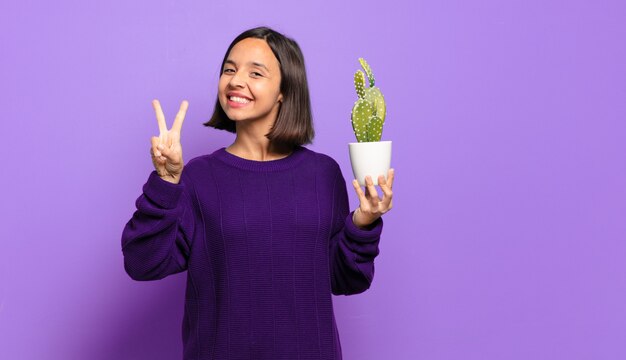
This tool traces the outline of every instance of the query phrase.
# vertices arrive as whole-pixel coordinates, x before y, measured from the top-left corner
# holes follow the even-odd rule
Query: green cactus
[[[354,76],[354,83],[358,98],[353,107],[351,116],[353,129],[358,142],[373,142],[380,141],[382,134],[382,128],[384,124],[386,113],[386,107],[384,98],[379,88],[375,87],[375,79],[372,71],[369,65],[362,57],[358,59],[365,72],[357,70]],[[369,87],[365,87],[366,77],[367,76]]]
[[[365,71],[369,80],[369,86],[372,87],[375,85],[375,79],[372,71],[369,65],[363,58],[359,58],[359,61],[361,65]]]

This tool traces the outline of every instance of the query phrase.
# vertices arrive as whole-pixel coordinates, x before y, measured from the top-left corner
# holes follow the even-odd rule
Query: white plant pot
[[[378,142],[363,142],[349,143],[349,151],[353,174],[361,186],[365,186],[365,176],[370,175],[373,181],[374,185],[378,185],[378,176],[383,175],[387,180],[387,173],[390,168],[392,144],[392,141],[380,141]]]

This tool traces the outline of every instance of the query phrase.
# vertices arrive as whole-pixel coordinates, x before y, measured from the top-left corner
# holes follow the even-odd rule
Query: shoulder
[[[330,156],[326,154],[319,152],[314,151],[307,148],[302,148],[306,151],[310,153],[311,157],[315,162],[315,164],[319,171],[337,172],[340,171],[340,167],[336,160]]]
[[[216,153],[220,150],[217,150],[211,154],[201,155],[193,158],[185,162],[183,172],[186,176],[192,182],[202,178],[204,182],[207,178],[207,174],[211,173],[211,169],[218,163],[216,156]]]
[[[184,167],[184,171],[187,171],[193,173],[200,171],[208,167],[213,160],[210,155],[204,155],[193,158],[185,163]]]
[[[340,165],[338,163],[335,159],[328,155],[324,153],[318,152],[308,149],[306,151],[310,152],[310,161],[314,163],[310,165],[315,166],[316,172],[320,179],[325,179],[323,180],[328,181],[332,184],[338,179],[343,177]]]
[[[308,152],[310,157],[310,158],[314,160],[318,166],[322,167],[339,168],[339,166],[337,162],[330,156],[324,153],[315,151],[304,147],[302,147],[303,151]]]
[[[194,170],[205,168],[210,166],[218,162],[221,157],[222,159],[225,152],[225,148],[223,147],[215,150],[211,154],[200,155],[193,158],[185,163],[185,168],[196,169]]]

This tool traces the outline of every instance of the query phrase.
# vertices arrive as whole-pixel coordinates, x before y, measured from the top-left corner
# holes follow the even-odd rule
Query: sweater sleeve
[[[122,250],[124,258],[124,267],[129,276],[135,280],[156,280],[186,270],[188,257],[194,230],[194,220],[190,192],[190,185],[186,184],[186,176],[184,171],[179,184],[173,184],[162,180],[154,170],[143,187],[143,192],[136,201],[136,210],[123,230],[122,237]]]
[[[365,229],[358,228],[352,221],[353,212],[349,212],[349,203],[346,184],[340,169],[334,181],[333,208],[333,228],[330,243],[330,260],[332,293],[336,295],[348,295],[362,293],[370,287],[374,274],[374,259],[379,253],[379,242],[383,224],[381,217]]]

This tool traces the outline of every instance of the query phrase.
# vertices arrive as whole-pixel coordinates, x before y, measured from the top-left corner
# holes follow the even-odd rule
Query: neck
[[[252,126],[255,124],[245,124],[237,122],[236,138],[233,144],[226,148],[228,152],[242,158],[257,161],[268,161],[283,158],[289,155],[293,150],[291,147],[279,145],[271,141],[264,135],[269,132],[269,127],[265,126]]]

